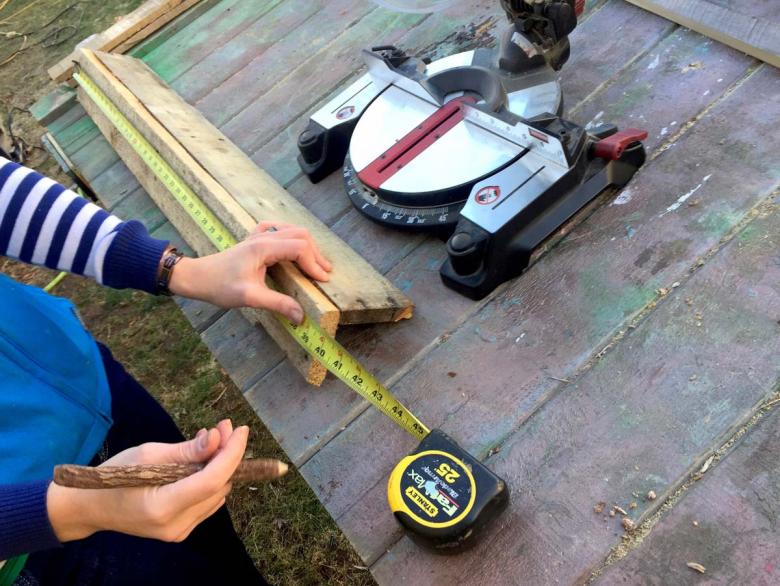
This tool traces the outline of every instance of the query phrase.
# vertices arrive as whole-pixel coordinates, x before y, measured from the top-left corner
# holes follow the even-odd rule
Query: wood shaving
[[[609,516],[614,518],[616,513],[615,513],[614,509],[609,511]]]
[[[703,574],[706,572],[706,568],[702,565],[698,563],[694,562],[687,562],[686,565],[689,568],[701,574]]]
[[[701,469],[700,469],[699,473],[702,474],[706,473],[707,471],[711,465],[714,459],[714,455],[711,455],[705,462]]]
[[[699,525],[698,521],[693,520],[692,524],[694,527],[698,527]]]
[[[703,67],[703,63],[700,61],[696,61],[690,63],[681,69],[682,73],[686,73],[700,69]]]
[[[637,503],[635,502],[631,502],[629,506],[630,509],[636,509],[637,507]]]
[[[647,495],[646,497],[648,501],[654,501],[657,497],[655,491],[651,490],[647,493]]]
[[[599,514],[601,514],[604,510],[606,506],[606,502],[599,502],[593,507],[594,513]]]
[[[626,517],[622,519],[621,524],[625,530],[629,532],[634,530],[636,527],[636,523],[631,519],[627,517]]]
[[[616,505],[614,506],[614,510],[625,516],[629,514],[625,511],[625,510],[620,507]]]

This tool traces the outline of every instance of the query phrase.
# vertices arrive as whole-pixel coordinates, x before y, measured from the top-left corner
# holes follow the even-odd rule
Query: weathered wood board
[[[271,178],[240,151],[196,110],[185,103],[140,61],[123,56],[100,53],[99,58],[185,151],[187,155],[230,195],[205,202],[219,215],[218,208],[230,204],[231,208],[220,216],[223,221],[234,220],[228,227],[241,239],[251,232],[248,226],[267,219],[302,226],[311,232],[325,256],[330,259],[333,266],[329,281],[316,284],[338,309],[341,323],[393,322],[411,317],[412,302],[385,279],[370,269],[365,261],[299,204]],[[152,142],[166,159],[179,157],[164,145]],[[209,189],[199,189],[202,198],[215,191],[215,186]],[[299,296],[303,302],[308,296],[313,298],[316,292],[302,292]],[[186,179],[193,185],[200,185],[197,178],[187,175]],[[246,216],[245,221],[235,223],[239,215]],[[300,277],[292,277],[291,282],[301,281]],[[185,171],[193,166],[179,165]]]
[[[716,0],[627,0],[634,4],[707,36],[717,41],[728,45],[766,62],[776,67],[780,67],[780,10],[775,0],[732,0],[726,3]]]
[[[147,0],[133,12],[123,17],[106,30],[79,43],[77,48],[85,48],[100,51],[111,51],[124,52],[139,43],[198,2],[200,0]],[[74,51],[48,70],[49,75],[54,81],[61,82],[68,80],[72,74],[76,55]]]
[[[780,513],[780,411],[776,408],[755,426],[725,460],[711,468],[702,479],[692,486],[673,509],[673,513],[663,517],[647,538],[624,559],[606,570],[596,583],[603,586],[623,584],[651,585],[740,584],[771,586],[780,582],[780,528],[777,521]],[[706,570],[701,576],[686,565],[691,562],[701,564]]]
[[[155,44],[138,50],[146,63],[314,214],[343,238],[417,304],[415,318],[395,325],[372,325],[342,330],[341,341],[428,424],[442,427],[511,481],[514,504],[487,541],[474,552],[446,560],[423,554],[402,537],[384,502],[387,472],[414,443],[335,380],[327,379],[319,392],[308,389],[273,344],[236,313],[182,301],[184,311],[382,583],[441,584],[480,575],[480,583],[568,583],[587,579],[622,536],[619,519],[595,517],[591,507],[602,500],[627,506],[632,492],[653,489],[661,496],[656,503],[640,502],[631,515],[641,521],[728,436],[777,385],[778,319],[776,215],[768,203],[780,180],[776,157],[780,138],[766,129],[780,124],[780,74],[716,42],[620,0],[588,2],[588,11],[572,37],[572,57],[560,72],[567,114],[582,124],[605,122],[648,128],[649,161],[623,192],[602,196],[531,269],[478,304],[441,286],[437,269],[446,256],[440,240],[392,232],[368,222],[350,207],[337,174],[313,187],[295,165],[295,140],[311,113],[359,73],[360,46],[386,41],[435,57],[493,43],[504,21],[496,1],[467,0],[430,16],[393,14],[358,0],[304,3],[291,0],[250,3],[220,0]],[[73,149],[70,153],[115,208],[159,222],[138,189],[80,113],[68,110],[54,122]],[[669,573],[659,563],[656,584],[682,581],[688,568]],[[178,238],[167,221],[156,228],[156,235]],[[634,583],[633,565],[615,579]],[[732,575],[756,576],[745,564]],[[292,27],[283,34],[271,28],[282,21]],[[219,69],[211,85],[203,72]],[[673,508],[663,522],[675,520]]]

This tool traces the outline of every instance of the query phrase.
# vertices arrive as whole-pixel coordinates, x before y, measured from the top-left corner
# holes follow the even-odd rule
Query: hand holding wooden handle
[[[76,488],[99,489],[165,485],[178,481],[197,472],[204,467],[200,464],[173,464],[88,467],[75,465],[59,465],[54,468],[54,482],[60,486]],[[246,484],[274,480],[285,475],[290,467],[277,459],[257,458],[242,461],[231,478],[233,484]]]

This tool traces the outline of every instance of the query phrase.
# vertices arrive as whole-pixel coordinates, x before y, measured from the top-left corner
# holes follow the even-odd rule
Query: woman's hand
[[[98,531],[108,530],[171,542],[184,540],[198,524],[210,516],[222,506],[231,488],[229,480],[243,457],[249,432],[246,425],[233,430],[230,420],[224,420],[215,428],[200,431],[195,439],[175,444],[148,443],[123,451],[107,461],[103,465],[157,464],[166,463],[208,463],[201,471],[174,483],[162,486],[92,490],[62,487],[54,483],[50,484],[47,495],[47,505],[50,522],[60,542],[82,539]]]
[[[222,252],[196,259],[182,258],[172,272],[169,288],[175,294],[206,301],[224,308],[249,307],[268,309],[282,314],[295,323],[300,323],[303,318],[303,311],[299,303],[291,297],[270,289],[265,284],[266,268],[282,261],[293,261],[310,277],[319,281],[328,281],[332,266],[322,255],[309,232],[303,228],[281,223],[263,222],[247,239]]]

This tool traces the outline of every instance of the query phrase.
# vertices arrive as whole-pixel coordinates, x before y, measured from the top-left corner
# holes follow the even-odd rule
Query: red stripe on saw
[[[468,97],[453,100],[444,105],[361,171],[358,175],[359,180],[365,185],[372,189],[376,189],[434,143],[464,118],[462,107],[463,103],[475,103],[476,99]]]

